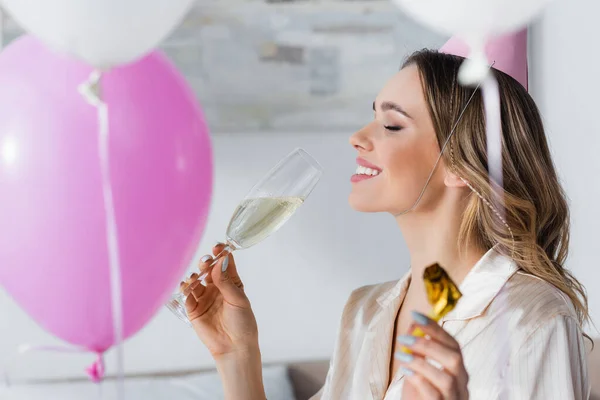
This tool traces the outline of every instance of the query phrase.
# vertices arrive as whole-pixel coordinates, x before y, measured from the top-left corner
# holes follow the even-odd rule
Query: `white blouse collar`
[[[510,258],[499,253],[496,249],[492,248],[486,252],[482,258],[476,263],[459,286],[462,296],[454,310],[444,317],[441,321],[456,320],[467,320],[481,315],[498,294],[507,281],[518,269],[516,263]],[[402,301],[405,295],[411,280],[411,271],[409,270],[395,285],[378,296],[377,301],[383,309]]]

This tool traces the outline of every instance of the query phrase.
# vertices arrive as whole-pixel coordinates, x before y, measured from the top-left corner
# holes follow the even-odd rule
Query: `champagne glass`
[[[319,181],[323,172],[322,168],[316,160],[301,148],[297,148],[281,160],[260,180],[251,189],[234,211],[226,231],[225,248],[216,256],[211,266],[215,265],[220,258],[234,251],[251,247],[265,239],[285,224],[298,208],[302,205]],[[172,297],[166,305],[178,318],[190,325],[185,306],[186,297],[181,292]],[[200,276],[199,280],[204,281],[210,270]]]

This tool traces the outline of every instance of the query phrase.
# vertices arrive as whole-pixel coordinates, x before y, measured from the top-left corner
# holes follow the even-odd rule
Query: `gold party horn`
[[[429,303],[432,305],[432,309],[428,316],[436,323],[453,309],[462,295],[457,286],[451,279],[447,273],[440,265],[436,263],[426,268],[423,275],[424,282],[426,289]],[[424,337],[425,333],[418,327],[412,331],[412,335],[418,337]],[[410,349],[404,346],[400,349],[407,354],[412,353]]]

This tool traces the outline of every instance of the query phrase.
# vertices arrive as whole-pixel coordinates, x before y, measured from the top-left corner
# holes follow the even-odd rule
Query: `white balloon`
[[[484,40],[490,37],[514,31],[524,26],[536,16],[550,0],[392,0],[410,16],[416,20],[441,33],[460,36],[466,39],[475,40]]]
[[[463,84],[471,86],[481,84],[488,75],[489,71],[488,61],[485,52],[485,45],[488,40],[496,36],[516,31],[528,24],[551,0],[391,0],[415,20],[438,32],[459,37],[471,48],[468,58],[459,71],[459,81]]]
[[[0,0],[3,8],[21,27],[58,51],[72,55],[96,67],[105,69],[133,61],[147,54],[166,38],[181,21],[196,0]]]

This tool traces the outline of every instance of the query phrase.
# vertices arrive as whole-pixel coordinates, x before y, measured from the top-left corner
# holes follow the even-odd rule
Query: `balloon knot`
[[[102,356],[99,352],[96,361],[88,367],[86,368],[86,372],[92,382],[97,383],[101,382],[104,376],[105,370],[104,361]]]
[[[102,104],[101,95],[101,90],[100,83],[102,76],[102,72],[99,70],[94,70],[86,81],[79,85],[78,89],[80,93],[86,100],[90,104],[96,107]]]
[[[467,86],[472,86],[481,85],[485,79],[490,75],[490,66],[487,61],[487,58],[483,54],[474,53],[471,57],[464,60],[459,70],[458,77],[460,84]]]

